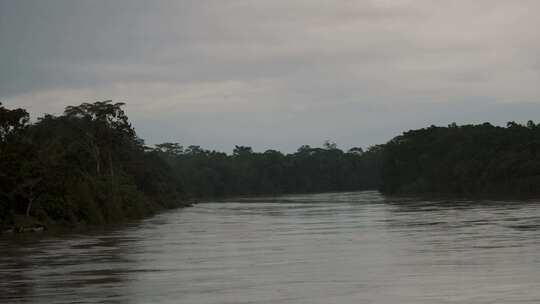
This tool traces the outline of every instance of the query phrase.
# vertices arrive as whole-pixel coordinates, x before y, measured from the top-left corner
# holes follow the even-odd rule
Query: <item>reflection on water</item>
[[[359,192],[241,199],[200,204],[192,208],[168,212],[142,222],[111,231],[54,237],[29,235],[0,237],[0,303],[315,303],[540,303],[540,204],[536,202],[456,201],[433,201],[393,198],[386,198],[375,192]]]

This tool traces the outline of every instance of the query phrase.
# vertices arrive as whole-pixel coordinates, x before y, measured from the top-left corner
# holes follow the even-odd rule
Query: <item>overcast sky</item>
[[[273,148],[290,152],[304,144],[319,146],[328,139],[345,148],[383,143],[406,130],[435,124],[491,122],[498,125],[510,120],[523,122],[529,119],[540,121],[540,0],[480,0],[227,0],[159,1],[139,0],[64,0],[0,0],[0,101],[10,107],[25,107],[35,116],[45,113],[61,113],[64,106],[109,99],[128,103],[126,109],[139,135],[151,144],[167,141],[201,145],[206,148],[230,151],[233,145],[250,145],[257,151]]]

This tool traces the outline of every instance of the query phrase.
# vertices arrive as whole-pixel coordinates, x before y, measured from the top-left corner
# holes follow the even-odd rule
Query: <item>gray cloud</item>
[[[326,139],[333,139],[345,147],[382,143],[400,131],[432,124],[444,124],[454,121],[463,123],[533,119],[539,115],[540,43],[537,32],[540,22],[536,15],[540,5],[539,1],[467,0],[446,1],[410,0],[272,0],[139,1],[127,0],[58,1],[0,0],[0,100],[9,105],[27,107],[34,113],[59,112],[68,104],[107,99],[128,102],[128,111],[140,135],[152,143],[170,139],[229,151],[233,144],[253,145],[257,150],[273,147],[290,151],[302,144],[320,144]]]

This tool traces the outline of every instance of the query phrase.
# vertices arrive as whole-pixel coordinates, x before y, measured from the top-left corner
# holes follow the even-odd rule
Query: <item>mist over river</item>
[[[172,210],[142,221],[103,231],[55,236],[33,234],[0,236],[0,303],[237,303],[409,303],[413,304],[426,303],[540,303],[540,201],[481,201],[425,200],[384,196],[376,192],[336,193],[231,199],[202,203],[190,208]]]

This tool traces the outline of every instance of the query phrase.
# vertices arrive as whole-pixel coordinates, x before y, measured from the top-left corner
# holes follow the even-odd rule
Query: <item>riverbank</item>
[[[182,202],[175,206],[168,208],[164,208],[154,209],[152,212],[140,217],[136,217],[124,218],[115,222],[99,224],[91,224],[83,222],[75,222],[69,223],[63,222],[56,222],[49,219],[41,220],[37,219],[36,217],[23,215],[15,215],[13,218],[13,222],[7,225],[0,226],[0,235],[13,234],[30,234],[41,233],[62,234],[70,232],[80,232],[103,229],[112,227],[115,225],[121,225],[133,221],[138,221],[155,216],[155,215],[168,210],[179,209],[191,207],[199,203],[201,200],[188,200]]]

